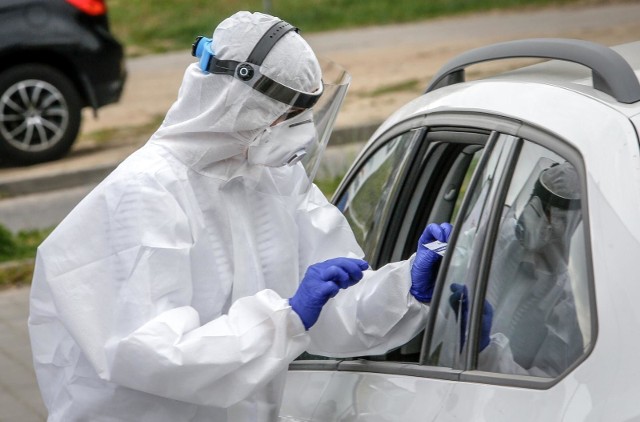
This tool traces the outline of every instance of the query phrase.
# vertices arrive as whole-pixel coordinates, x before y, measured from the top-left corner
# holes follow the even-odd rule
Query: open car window
[[[390,262],[409,258],[415,251],[418,239],[423,230],[432,219],[444,221],[451,221],[460,210],[460,205],[489,136],[489,131],[466,129],[444,129],[419,127],[391,137],[377,145],[372,152],[362,158],[336,195],[334,202],[346,217],[373,268],[378,268]],[[374,361],[418,362],[422,338],[422,333],[407,344],[384,355],[362,357]],[[321,360],[325,358],[304,353],[301,359]]]

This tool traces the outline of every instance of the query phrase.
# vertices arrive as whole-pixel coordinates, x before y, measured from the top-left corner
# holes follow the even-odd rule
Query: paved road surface
[[[26,322],[28,314],[28,288],[7,290],[0,293],[0,422],[29,422],[44,421],[46,417],[46,411],[40,398],[32,368],[31,351],[26,326]]]
[[[518,13],[493,13],[398,26],[382,27],[309,35],[308,39],[318,54],[328,57],[348,68],[353,76],[351,96],[365,98],[364,102],[355,100],[345,105],[343,123],[365,124],[385,117],[396,105],[392,97],[381,101],[361,95],[374,87],[422,75],[425,82],[439,66],[459,51],[487,43],[526,37],[574,37],[597,41],[609,45],[640,39],[640,3],[634,2],[601,7],[569,8]],[[0,291],[0,422],[25,422],[45,420],[46,411],[40,399],[32,368],[26,325],[28,302],[28,288]],[[129,79],[121,104],[102,109],[100,120],[93,122],[88,120],[83,129],[86,133],[97,129],[146,123],[154,116],[163,114],[174,99],[184,66],[192,60],[186,53],[179,53],[140,58],[129,61]],[[132,150],[126,146],[108,152],[109,158],[96,154],[77,154],[67,160],[20,170],[0,168],[0,179],[20,178],[25,175],[42,180],[56,180],[56,174],[103,165],[107,160],[118,161]],[[48,205],[40,196],[32,197],[25,196],[19,199],[30,208],[48,209]],[[0,200],[0,223],[2,202],[12,215],[21,214],[21,207],[13,205],[13,209]],[[396,93],[396,101],[404,101],[403,93]],[[377,66],[372,65],[372,57],[377,62]],[[64,209],[57,212],[64,214]]]

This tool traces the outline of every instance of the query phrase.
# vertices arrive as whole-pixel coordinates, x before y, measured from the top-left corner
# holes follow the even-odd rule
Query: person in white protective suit
[[[568,161],[561,164],[556,163],[546,168],[536,167],[532,175],[537,181],[525,184],[534,188],[522,192],[507,214],[496,247],[497,252],[491,269],[481,331],[478,369],[495,372],[550,377],[559,375],[581,356],[584,346],[567,264],[570,251],[571,238],[581,220],[580,185],[575,168]],[[518,203],[526,203],[523,208]]]
[[[198,61],[187,68],[178,96],[160,128],[143,147],[130,156],[70,213],[38,249],[31,293],[29,326],[36,373],[50,421],[271,421],[277,418],[288,364],[304,351],[336,357],[383,353],[412,339],[424,326],[438,257],[423,247],[410,259],[370,271],[344,217],[308,179],[309,150],[322,150],[349,81],[332,86],[308,44],[291,25],[265,14],[240,12],[221,22],[210,39],[199,37],[192,50]],[[430,224],[419,241],[437,240],[446,241],[451,227]]]

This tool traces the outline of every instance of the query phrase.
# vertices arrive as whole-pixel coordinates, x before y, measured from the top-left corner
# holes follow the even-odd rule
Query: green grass
[[[316,179],[314,182],[317,186],[329,200],[333,195],[337,189],[344,175],[339,175],[334,178],[326,179]]]
[[[11,287],[15,287],[30,284],[33,276],[34,260],[32,259],[24,259],[22,260],[14,261],[4,264],[0,264],[0,289]]]
[[[48,235],[52,229],[42,230],[36,230],[20,231],[16,235],[0,224],[0,263],[34,257],[37,247]]]
[[[52,229],[42,230],[19,231],[16,235],[0,224],[0,288],[4,288],[10,286],[29,284],[31,280],[33,272],[33,263],[37,247],[48,235]]]
[[[180,0],[110,0],[108,4],[112,31],[124,44],[130,56],[189,48],[196,35],[210,35],[219,22],[239,10],[263,11],[265,4],[271,3],[270,14],[277,16],[297,26],[305,33],[366,26],[409,22],[450,15],[497,9],[555,5],[575,3],[579,0],[439,0],[419,1],[369,0],[365,1],[347,0],[273,0],[266,2],[259,0],[244,1],[232,0],[192,0],[187,2]]]

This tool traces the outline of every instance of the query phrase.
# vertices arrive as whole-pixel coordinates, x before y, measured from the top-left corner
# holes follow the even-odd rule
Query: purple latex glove
[[[450,289],[452,293],[449,298],[449,302],[456,315],[456,319],[460,314],[460,352],[463,348],[465,343],[465,337],[468,314],[468,291],[466,286],[460,284],[452,283]],[[485,349],[490,343],[490,336],[493,314],[493,306],[485,299],[480,327],[479,352]]]
[[[411,278],[412,284],[410,290],[411,294],[420,302],[427,303],[431,301],[435,284],[435,280],[437,275],[440,263],[442,257],[435,252],[428,249],[424,245],[436,240],[443,242],[448,242],[452,228],[451,224],[447,223],[437,224],[431,223],[425,229],[419,239],[415,258],[411,270]]]
[[[289,299],[290,306],[300,317],[307,330],[315,324],[323,307],[329,299],[335,296],[340,289],[345,289],[355,284],[363,278],[363,270],[369,269],[369,265],[365,260],[349,258],[335,258],[309,266],[294,296]]]

